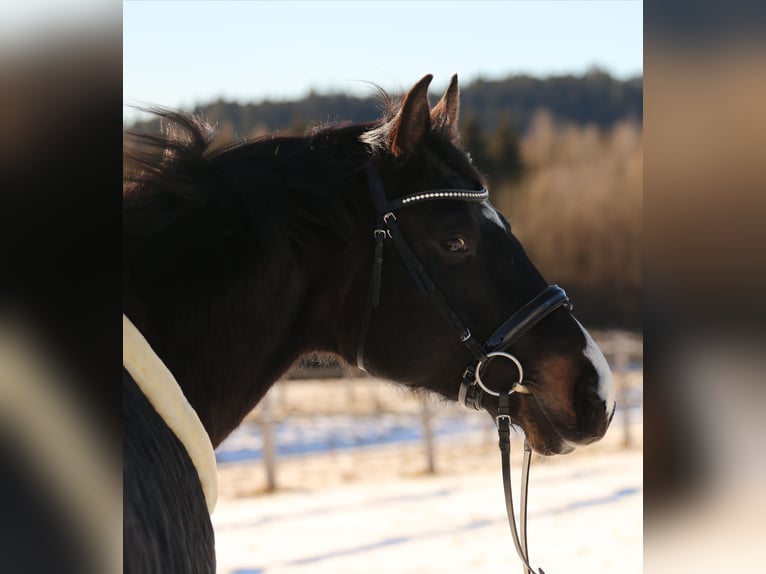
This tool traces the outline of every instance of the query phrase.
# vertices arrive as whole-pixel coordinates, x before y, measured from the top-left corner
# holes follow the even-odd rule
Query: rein
[[[375,248],[368,292],[357,348],[357,366],[364,371],[364,352],[373,311],[379,306],[385,240],[391,239],[418,291],[432,303],[439,313],[455,330],[460,340],[477,360],[465,369],[458,393],[458,403],[480,411],[488,397],[497,397],[497,421],[507,516],[516,550],[524,565],[525,574],[536,572],[529,564],[526,535],[527,519],[527,498],[531,452],[529,445],[525,440],[522,473],[519,526],[517,531],[510,479],[510,397],[512,393],[533,394],[523,382],[523,368],[520,361],[507,350],[533,327],[552,312],[560,308],[568,312],[572,310],[572,306],[564,290],[555,285],[550,285],[499,326],[484,344],[479,343],[450,306],[424,267],[410,247],[399,228],[395,212],[405,207],[427,201],[452,200],[481,203],[489,198],[486,187],[479,190],[438,189],[421,192],[389,201],[385,194],[383,184],[372,162],[367,163],[368,186],[376,211]],[[514,363],[520,375],[509,390],[492,390],[481,378],[482,370],[491,359],[496,357],[503,358]],[[538,574],[546,574],[540,568]]]

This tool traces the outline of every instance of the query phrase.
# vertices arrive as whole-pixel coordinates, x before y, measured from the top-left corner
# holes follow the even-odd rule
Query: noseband
[[[532,394],[523,381],[523,369],[519,360],[508,352],[509,348],[533,327],[556,309],[571,311],[572,306],[564,290],[555,285],[550,285],[500,325],[483,344],[479,343],[448,303],[405,239],[399,227],[395,213],[405,207],[429,201],[454,200],[477,203],[487,200],[489,195],[486,187],[480,190],[438,189],[425,191],[389,201],[385,194],[382,182],[372,162],[367,163],[368,185],[376,211],[375,248],[369,288],[357,349],[357,366],[364,370],[364,352],[373,310],[379,306],[383,258],[385,240],[391,239],[418,291],[429,300],[439,313],[452,327],[476,360],[465,369],[458,393],[458,401],[464,406],[478,410],[484,408],[488,396],[497,397],[498,411],[497,420],[503,469],[503,478],[507,513],[516,549],[524,565],[526,574],[535,570],[529,565],[526,538],[526,502],[531,450],[525,440],[523,468],[520,523],[521,537],[517,533],[510,483],[510,394],[515,393]],[[492,390],[481,377],[486,364],[493,358],[503,358],[514,363],[519,373],[518,379],[509,390]]]

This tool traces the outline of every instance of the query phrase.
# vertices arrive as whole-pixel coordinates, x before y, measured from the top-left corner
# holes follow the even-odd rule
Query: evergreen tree
[[[499,181],[515,182],[519,179],[523,171],[523,166],[519,144],[519,138],[509,114],[503,114],[498,126],[489,143],[489,156],[492,173]]]
[[[461,119],[461,140],[464,148],[471,156],[474,166],[482,173],[487,174],[491,166],[491,159],[487,151],[487,147],[486,138],[481,127],[480,123],[475,115],[467,112]]]

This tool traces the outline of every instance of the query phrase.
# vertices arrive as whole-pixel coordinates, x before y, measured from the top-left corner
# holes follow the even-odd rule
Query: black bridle
[[[513,392],[532,394],[523,382],[523,369],[521,363],[507,350],[528,331],[556,309],[572,310],[572,306],[564,290],[555,285],[550,285],[500,325],[484,344],[479,343],[445,299],[423,265],[412,250],[400,230],[395,213],[405,207],[428,201],[455,200],[480,203],[488,199],[488,190],[484,187],[480,190],[442,189],[429,190],[389,201],[385,194],[382,182],[372,162],[367,163],[368,185],[376,211],[375,249],[367,300],[357,347],[357,365],[364,370],[364,352],[373,310],[379,306],[384,247],[387,238],[392,241],[419,292],[430,301],[440,314],[452,327],[477,361],[466,368],[459,388],[458,401],[464,406],[480,410],[487,395],[498,398],[497,420],[503,469],[503,478],[507,513],[515,545],[527,573],[535,571],[529,566],[526,539],[526,503],[531,450],[526,442],[523,466],[520,525],[521,537],[517,534],[510,483],[510,396]],[[501,357],[513,362],[518,369],[519,377],[509,390],[494,391],[481,380],[482,369],[493,357]]]

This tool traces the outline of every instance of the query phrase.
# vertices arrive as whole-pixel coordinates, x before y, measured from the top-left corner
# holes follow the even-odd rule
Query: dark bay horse
[[[441,100],[431,110],[427,94],[431,76],[425,76],[377,122],[327,126],[306,137],[267,137],[211,151],[212,131],[197,117],[164,111],[166,135],[132,134],[134,170],[126,176],[124,188],[124,311],[177,383],[213,446],[219,445],[300,355],[314,351],[332,353],[381,377],[457,400],[465,367],[486,353],[471,342],[491,339],[499,325],[545,291],[547,284],[512,233],[510,224],[487,200],[483,180],[460,145],[458,135],[458,87],[455,75]],[[124,369],[124,551],[126,572],[215,572],[213,533],[197,461],[137,384],[135,373]],[[566,307],[554,306],[507,349],[520,362],[502,361],[487,366],[482,378],[501,390],[522,379],[526,392],[510,395],[511,420],[523,429],[532,449],[543,454],[563,453],[604,436],[614,409],[614,391],[605,358]],[[405,237],[409,252],[399,244]]]

